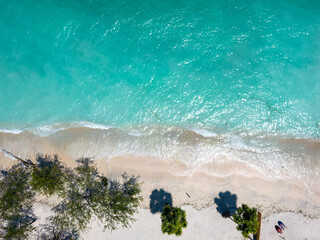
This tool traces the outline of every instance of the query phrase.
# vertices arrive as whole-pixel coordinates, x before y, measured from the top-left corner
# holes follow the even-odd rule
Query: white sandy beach
[[[124,229],[120,228],[114,231],[104,231],[98,222],[93,222],[89,231],[81,235],[85,239],[103,240],[108,239],[135,239],[140,240],[159,239],[180,239],[191,240],[195,239],[200,240],[216,239],[227,240],[239,240],[243,238],[240,232],[236,230],[236,224],[229,219],[221,217],[214,207],[209,207],[198,211],[191,206],[181,206],[187,213],[188,226],[180,237],[165,235],[161,232],[161,225],[160,214],[151,214],[149,210],[141,208],[138,214],[135,215],[137,221],[133,223],[131,228]],[[284,237],[284,239],[291,240],[299,239],[304,240],[318,240],[320,235],[320,231],[319,227],[320,219],[311,219],[302,215],[289,212],[281,212],[272,214],[262,220],[261,239],[282,239],[279,237]],[[50,209],[49,205],[41,204],[36,204],[35,211],[37,215],[42,216],[42,221]],[[280,235],[275,231],[274,226],[279,220],[283,221],[288,228]]]
[[[137,220],[128,230],[120,228],[112,232],[106,231],[104,232],[97,222],[93,222],[91,230],[82,234],[84,239],[165,239],[174,239],[178,237],[165,235],[161,233],[160,213],[152,214],[150,210],[150,197],[153,191],[163,189],[166,193],[171,194],[173,205],[180,206],[186,210],[188,225],[179,239],[243,239],[234,222],[227,218],[223,218],[217,210],[217,202],[222,202],[232,196],[231,207],[237,207],[244,203],[256,208],[261,212],[263,217],[261,235],[261,239],[279,239],[280,235],[276,232],[274,227],[279,220],[285,223],[288,228],[281,236],[288,240],[292,239],[315,240],[320,239],[320,189],[314,189],[311,193],[297,178],[290,181],[283,179],[269,179],[261,176],[257,170],[238,161],[214,162],[195,165],[191,167],[177,160],[169,162],[149,156],[141,156],[123,155],[111,158],[95,158],[99,170],[111,178],[118,178],[125,171],[129,174],[140,175],[143,182],[142,189],[143,200],[140,211],[136,216]],[[48,139],[36,138],[38,145],[34,141],[23,151],[19,151],[19,144],[23,144],[23,137],[20,143],[16,140],[19,136],[9,136],[1,140],[1,145],[12,151],[16,150],[21,157],[34,159],[36,152],[58,153],[69,167],[75,166],[75,162],[68,149],[60,145],[50,144]],[[54,201],[42,199],[35,208],[36,213],[43,220]],[[9,166],[16,162],[0,152],[0,166]]]

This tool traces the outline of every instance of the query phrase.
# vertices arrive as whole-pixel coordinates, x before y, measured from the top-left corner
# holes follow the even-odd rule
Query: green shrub
[[[187,226],[186,215],[185,211],[180,208],[176,207],[173,207],[169,205],[165,205],[162,212],[161,216],[162,226],[162,231],[163,233],[174,234],[178,236],[182,235],[182,228],[186,228]]]
[[[259,225],[257,214],[257,210],[255,208],[251,208],[245,204],[241,204],[243,205],[241,207],[237,209],[236,213],[232,216],[233,220],[238,224],[237,229],[238,230],[242,232],[243,237],[248,238],[250,233],[256,234],[258,229]]]

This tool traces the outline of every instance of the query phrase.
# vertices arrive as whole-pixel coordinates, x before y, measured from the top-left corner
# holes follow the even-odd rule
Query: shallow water
[[[0,0],[0,128],[2,132],[2,146],[13,146],[4,140],[8,135],[29,132],[44,137],[60,137],[62,142],[71,138],[69,127],[77,127],[82,136],[80,145],[67,141],[71,148],[79,147],[86,154],[109,157],[124,154],[139,154],[158,157],[165,160],[177,159],[191,165],[218,160],[219,154],[226,154],[231,158],[255,167],[268,177],[309,177],[307,181],[319,181],[319,152],[313,146],[318,144],[320,136],[320,75],[319,71],[320,33],[320,2],[316,1],[221,1],[108,1],[104,0],[88,1],[80,0],[35,2],[14,0],[8,1]],[[91,136],[92,132],[83,133],[82,127],[94,128],[96,137]]]
[[[229,132],[237,130],[248,132],[263,131],[319,138],[320,87],[319,83],[319,9],[320,5],[317,1],[306,4],[302,1],[255,1],[251,3],[244,1],[224,1],[216,4],[211,1],[109,1],[47,1],[40,3],[13,0],[0,2],[0,105],[0,121],[2,128],[19,128],[68,122],[85,121],[102,124],[108,126],[152,124],[210,127],[219,132]]]

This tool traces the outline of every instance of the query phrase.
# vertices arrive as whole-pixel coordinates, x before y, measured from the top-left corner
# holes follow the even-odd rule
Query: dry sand
[[[183,229],[183,233],[180,237],[164,235],[161,231],[160,213],[152,214],[149,209],[142,209],[135,215],[136,221],[131,228],[120,228],[114,231],[104,231],[97,221],[92,222],[91,227],[88,232],[81,234],[84,239],[104,240],[107,239],[116,240],[120,239],[155,240],[159,239],[204,240],[213,239],[230,240],[243,239],[241,233],[236,230],[236,224],[228,218],[223,218],[216,210],[214,206],[199,210],[194,209],[192,206],[181,206],[186,211],[188,224],[187,228]],[[287,240],[319,240],[320,232],[320,219],[311,219],[300,214],[288,212],[282,213],[274,213],[262,220],[261,236],[261,240],[281,239],[280,236]],[[48,205],[36,203],[35,211],[38,216],[42,216],[43,222],[51,208]],[[281,235],[276,232],[274,227],[280,219],[288,227]]]
[[[188,227],[184,229],[181,237],[164,235],[161,231],[161,227],[160,214],[152,215],[147,209],[141,209],[137,216],[137,222],[129,229],[121,229],[111,232],[110,231],[102,232],[97,223],[92,223],[92,229],[87,233],[82,236],[86,239],[93,239],[97,240],[112,239],[137,239],[141,240],[158,239],[167,239],[206,240],[213,239],[230,240],[243,239],[243,238],[240,232],[236,230],[236,224],[229,219],[222,218],[213,206],[199,211],[189,206],[183,206],[182,208],[186,211],[187,215]],[[319,240],[320,232],[320,219],[308,219],[300,214],[286,213],[279,213],[277,214],[273,214],[268,217],[263,219],[262,223],[261,236],[261,240],[281,239],[280,236],[287,240],[293,240],[297,239]],[[279,235],[275,230],[274,226],[280,220],[285,223],[287,227],[283,234]]]

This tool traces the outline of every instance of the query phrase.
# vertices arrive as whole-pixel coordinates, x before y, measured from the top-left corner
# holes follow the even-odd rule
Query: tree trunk
[[[36,165],[30,160],[29,159],[25,160],[24,160],[21,158],[8,151],[4,149],[0,149],[3,152],[11,157],[12,157],[16,159],[22,164],[26,167],[32,167]]]

